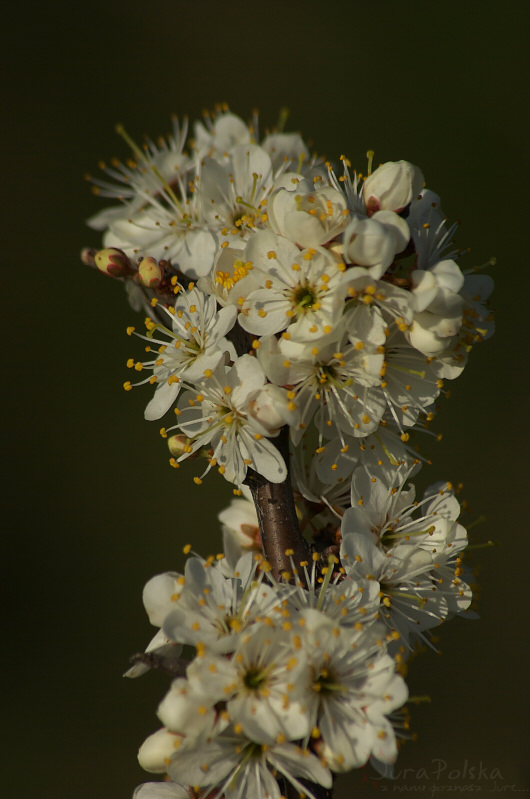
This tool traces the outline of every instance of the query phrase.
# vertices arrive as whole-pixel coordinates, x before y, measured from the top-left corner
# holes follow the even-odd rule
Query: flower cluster
[[[159,629],[143,654],[135,656],[126,676],[135,677],[155,667],[174,678],[157,711],[162,727],[144,742],[138,758],[147,771],[166,775],[166,781],[139,785],[135,799],[182,799],[198,797],[277,799],[293,789],[316,799],[332,786],[333,775],[371,763],[385,775],[392,766],[406,722],[402,709],[407,700],[406,662],[423,645],[433,646],[432,630],[454,615],[474,616],[468,572],[462,561],[468,533],[458,521],[461,508],[450,483],[432,484],[418,501],[411,479],[425,460],[409,437],[414,430],[428,431],[444,381],[460,376],[472,346],[494,333],[488,301],[493,281],[477,270],[461,271],[452,241],[456,226],[447,224],[437,195],[425,186],[421,170],[406,161],[388,162],[373,170],[370,151],[366,176],[353,172],[345,156],[340,170],[311,153],[301,136],[277,130],[260,137],[257,116],[249,126],[225,108],[193,126],[193,139],[177,120],[168,138],[139,147],[119,128],[135,157],[104,167],[105,179],[92,179],[96,193],[122,201],[91,218],[90,226],[103,232],[103,250],[84,250],[83,261],[125,285],[132,308],[145,312],[145,332],[126,331],[144,342],[146,356],[131,358],[126,365],[138,376],[124,383],[126,391],[145,383],[154,387],[144,417],[155,422],[170,413],[172,422],[162,428],[175,469],[187,458],[203,464],[196,483],[214,468],[234,486],[235,499],[220,515],[225,554],[205,560],[194,554],[183,572],[158,575],[145,586],[144,602],[150,621]]]
[[[193,788],[228,796],[280,796],[280,790],[271,773],[300,788],[299,777],[329,788],[333,774],[363,766],[368,760],[383,773],[395,761],[402,717],[395,714],[407,700],[407,687],[399,672],[418,643],[430,643],[429,632],[452,615],[468,613],[472,592],[463,578],[461,554],[467,543],[467,531],[457,521],[461,508],[448,484],[431,485],[420,502],[415,500],[414,486],[406,483],[407,474],[398,473],[394,486],[372,477],[361,466],[353,474],[349,507],[333,508],[343,514],[338,532],[340,557],[330,556],[327,567],[319,568],[320,554],[292,569],[296,584],[275,581],[260,551],[258,522],[253,503],[247,498],[237,498],[221,514],[228,558],[189,558],[184,575],[164,574],[151,579],[144,590],[144,603],[152,623],[161,628],[146,650],[162,657],[163,664],[179,663],[181,671],[157,710],[163,728],[151,735],[140,749],[139,762],[148,772],[168,774],[178,791]],[[178,660],[183,644],[196,648],[196,657],[191,662]],[[158,783],[142,785],[140,791],[152,790],[157,797]],[[138,663],[127,674],[137,676]],[[315,522],[322,529],[324,517]]]
[[[314,428],[320,450],[339,442],[341,455],[370,435],[381,437],[389,428],[404,439],[420,419],[430,418],[444,382],[462,373],[471,345],[490,336],[494,326],[486,302],[493,284],[484,274],[463,274],[455,259],[459,252],[449,249],[455,226],[447,226],[437,195],[425,188],[421,170],[405,161],[382,163],[365,178],[351,173],[344,157],[340,178],[330,165],[312,156],[299,134],[270,133],[259,142],[257,124],[250,127],[225,110],[206,126],[197,122],[189,151],[185,151],[187,128],[175,124],[174,134],[157,145],[149,141],[143,151],[131,142],[137,161],[105,169],[112,181],[95,181],[99,193],[121,199],[123,204],[104,210],[89,221],[103,233],[105,248],[92,258],[100,270],[125,282],[134,307],[147,309],[146,334],[133,333],[147,342],[148,359],[131,358],[127,365],[141,377],[124,383],[126,390],[148,382],[156,389],[144,412],[148,420],[158,420],[173,408],[177,423],[161,430],[174,453],[173,466],[199,452],[207,457],[206,472],[214,466],[232,483],[242,484],[250,467],[275,483],[286,479],[286,466],[273,441],[286,424],[294,447]],[[335,475],[329,470],[325,482],[333,482]]]
[[[408,694],[403,678],[396,673],[394,659],[387,653],[387,643],[393,640],[393,634],[378,620],[379,594],[366,578],[334,572],[332,563],[318,583],[316,562],[302,564],[305,580],[294,586],[275,582],[263,557],[248,553],[241,558],[232,576],[224,576],[219,561],[189,558],[184,575],[158,575],[147,584],[144,599],[149,615],[160,625],[167,642],[195,645],[197,656],[173,682],[157,711],[163,727],[147,739],[140,750],[139,761],[148,772],[165,773],[177,784],[229,796],[280,797],[280,789],[271,772],[301,789],[299,777],[330,788],[333,772],[341,772],[363,765],[369,758],[378,763],[392,763],[397,753],[395,732],[389,715],[404,704]]]

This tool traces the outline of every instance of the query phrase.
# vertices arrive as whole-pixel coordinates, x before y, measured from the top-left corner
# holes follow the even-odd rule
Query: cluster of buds
[[[447,224],[437,195],[425,186],[422,171],[406,161],[388,162],[373,170],[370,151],[366,176],[354,172],[344,156],[341,171],[311,153],[300,135],[275,131],[260,138],[257,117],[250,126],[226,110],[195,124],[193,140],[176,120],[172,136],[140,148],[119,128],[136,156],[131,162],[104,167],[106,179],[93,181],[97,193],[122,200],[88,221],[103,234],[104,250],[84,250],[82,260],[124,284],[132,307],[145,312],[145,332],[126,331],[145,342],[146,355],[126,363],[139,377],[124,383],[125,390],[144,384],[154,387],[144,417],[155,422],[170,414],[173,422],[161,428],[175,468],[188,458],[202,464],[197,484],[214,468],[233,485],[237,498],[221,515],[226,556],[215,560],[190,559],[185,575],[163,574],[146,586],[146,608],[159,633],[129,672],[132,677],[156,664],[176,677],[158,712],[164,727],[141,748],[140,760],[147,770],[169,774],[170,782],[141,785],[138,797],[234,796],[280,797],[284,781],[316,799],[331,788],[333,774],[371,763],[386,771],[397,756],[396,732],[403,719],[394,714],[408,698],[402,673],[407,659],[439,623],[456,614],[471,614],[471,592],[461,558],[468,536],[457,520],[460,507],[449,484],[436,484],[417,502],[409,478],[421,467],[422,456],[411,446],[410,432],[429,426],[445,381],[460,376],[473,345],[493,334],[493,319],[487,303],[493,281],[475,269],[463,273],[456,261],[462,254],[451,245],[456,226]],[[196,658],[182,663],[181,644],[196,646]]]

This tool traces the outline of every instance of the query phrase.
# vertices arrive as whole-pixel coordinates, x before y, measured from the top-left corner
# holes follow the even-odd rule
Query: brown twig
[[[151,652],[146,652],[142,653],[137,653],[131,656],[129,660],[132,665],[140,663],[149,667],[163,672],[173,677],[182,677],[186,675],[186,671],[189,661],[179,658],[170,658]]]
[[[309,547],[302,535],[299,526],[289,472],[284,483],[271,483],[256,472],[250,471],[247,482],[251,490],[257,514],[264,555],[272,567],[272,575],[277,580],[295,578],[292,573],[291,556],[296,568],[302,562],[309,560],[311,556]],[[289,462],[288,428],[284,427],[274,442],[288,466]]]

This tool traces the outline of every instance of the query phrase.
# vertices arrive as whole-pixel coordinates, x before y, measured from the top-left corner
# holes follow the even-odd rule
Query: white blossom
[[[262,276],[262,288],[251,292],[242,302],[239,323],[248,332],[261,336],[279,332],[288,328],[289,337],[296,341],[316,341],[332,332],[340,318],[343,301],[341,282],[344,266],[339,265],[326,250],[314,249],[300,250],[292,243],[267,231],[258,234],[250,241],[245,253],[246,258],[253,268],[252,277]]]
[[[298,778],[303,778],[325,787],[331,787],[332,779],[329,769],[312,753],[290,743],[282,743],[271,745],[261,745],[229,729],[222,734],[208,741],[195,751],[175,755],[168,770],[171,778],[201,788],[208,788],[210,792],[216,790],[227,799],[242,799],[253,796],[257,799],[281,799],[281,792],[276,777],[282,777],[307,796],[314,799],[314,795],[308,787],[300,782]]]
[[[311,721],[312,736],[320,740],[318,747],[333,771],[344,771],[364,765],[372,754],[386,762],[393,762],[398,754],[392,727],[385,715],[403,705],[407,698],[407,690],[403,679],[395,674],[395,663],[385,652],[384,636],[376,626],[347,632],[337,627],[330,619],[314,608],[301,611],[297,635],[308,664],[307,680],[304,695]]]
[[[184,577],[184,588],[175,599],[174,603],[163,623],[164,632],[170,640],[201,647],[208,647],[209,651],[223,653],[232,652],[237,646],[241,636],[258,616],[269,613],[292,590],[286,586],[276,591],[263,582],[263,572],[257,573],[252,553],[248,553],[238,563],[233,577],[225,577],[220,569],[214,567],[210,561],[203,562],[198,558],[192,558],[187,561]]]
[[[343,194],[331,186],[322,184],[322,180],[317,178],[312,182],[301,175],[291,174],[283,176],[281,185],[273,191],[267,204],[267,216],[273,231],[304,248],[315,247],[322,245],[334,238],[346,225],[349,214]]]
[[[257,360],[249,355],[242,355],[230,369],[221,365],[213,372],[208,370],[204,382],[197,388],[183,394],[178,407],[178,425],[181,431],[189,437],[190,444],[179,460],[183,460],[192,453],[209,445],[212,452],[207,470],[216,465],[228,481],[239,484],[244,481],[248,467],[252,467],[273,482],[283,482],[287,473],[285,463],[277,448],[264,435],[262,425],[255,422],[250,412],[250,403],[256,399],[266,382],[265,375]]]
[[[147,336],[142,336],[149,344],[149,351],[157,344],[155,357],[149,361],[130,361],[129,365],[137,371],[149,370],[152,374],[135,385],[156,382],[155,394],[145,409],[145,419],[156,420],[165,414],[177,399],[183,382],[197,383],[204,379],[205,372],[212,371],[230,354],[235,357],[233,346],[225,337],[235,323],[236,309],[230,306],[217,311],[214,299],[194,288],[190,291],[178,293],[174,306],[162,310],[172,328],[149,320]]]
[[[362,577],[377,581],[381,597],[381,618],[407,642],[411,636],[438,625],[451,613],[462,612],[469,606],[471,599],[470,589],[460,577],[461,571],[459,554],[467,544],[466,529],[456,522],[460,509],[451,489],[445,485],[430,487],[421,503],[414,502],[414,488],[405,489],[404,475],[395,475],[395,486],[386,484],[383,480],[358,469],[354,474],[352,482],[352,507],[343,515],[341,559],[349,578],[356,580]]]

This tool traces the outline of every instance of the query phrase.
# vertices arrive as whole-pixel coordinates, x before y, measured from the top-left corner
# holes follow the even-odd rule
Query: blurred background
[[[443,441],[425,447],[434,462],[418,478],[420,489],[442,478],[461,483],[470,508],[463,523],[487,517],[473,532],[477,540],[497,539],[501,546],[474,552],[482,588],[479,622],[457,619],[440,631],[441,656],[427,651],[410,668],[411,694],[431,696],[431,704],[413,709],[412,726],[419,740],[405,744],[397,765],[397,781],[386,790],[472,790],[474,794],[522,791],[525,785],[528,617],[525,562],[528,557],[528,353],[523,337],[528,328],[526,243],[528,212],[527,2],[400,1],[268,3],[82,0],[76,2],[12,3],[4,14],[2,131],[4,222],[1,251],[4,271],[4,344],[15,362],[5,369],[6,487],[3,689],[5,795],[13,799],[127,799],[136,785],[149,778],[136,763],[136,749],[159,724],[154,712],[168,682],[157,673],[133,682],[122,678],[130,654],[143,648],[152,635],[140,599],[144,583],[155,573],[183,567],[182,545],[190,541],[203,555],[221,549],[216,515],[231,500],[231,487],[215,474],[199,489],[191,480],[194,469],[171,470],[157,424],[142,421],[149,390],[124,393],[125,363],[136,351],[124,328],[137,321],[119,286],[79,263],[81,246],[99,246],[99,235],[85,226],[85,219],[103,207],[82,178],[102,160],[129,155],[113,128],[119,120],[136,140],[169,132],[171,112],[195,118],[222,101],[245,120],[258,107],[263,130],[275,124],[282,105],[291,109],[287,129],[300,131],[319,153],[336,160],[343,152],[364,172],[366,149],[374,148],[376,162],[405,159],[419,165],[450,219],[462,218],[457,244],[472,250],[461,262],[463,269],[495,257],[497,335],[475,351],[434,424]],[[383,788],[364,770],[338,780],[336,799],[372,795]]]

